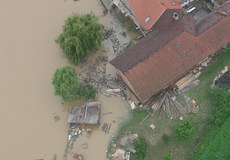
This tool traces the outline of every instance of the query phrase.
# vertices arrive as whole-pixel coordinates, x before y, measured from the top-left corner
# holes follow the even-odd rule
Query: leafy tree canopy
[[[94,49],[101,44],[102,39],[103,35],[102,30],[102,25],[98,23],[98,20],[96,16],[91,13],[90,14],[82,15],[73,14],[66,19],[63,26],[63,31],[59,36],[56,41],[64,52],[65,56],[74,64],[77,64],[84,57],[88,54]]]
[[[68,102],[72,102],[80,97],[77,95],[77,91],[80,87],[80,84],[75,71],[74,68],[68,66],[64,66],[66,67],[58,68],[54,74],[52,81],[53,86],[54,86],[55,91],[55,95],[57,95],[61,97],[63,101]]]
[[[88,100],[89,99],[94,99],[96,95],[96,92],[92,86],[88,84],[84,84],[86,85],[82,85],[80,91],[80,95],[83,97]]]
[[[54,85],[55,95],[56,95],[60,96],[64,102],[72,102],[82,97],[86,99],[94,99],[96,95],[96,92],[93,87],[89,84],[83,84],[79,82],[77,75],[74,69],[74,68],[67,66],[59,68],[58,68],[54,74],[52,81],[53,87]]]

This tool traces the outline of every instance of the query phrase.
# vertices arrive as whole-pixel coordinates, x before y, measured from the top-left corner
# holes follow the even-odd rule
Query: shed
[[[70,124],[97,124],[99,120],[100,106],[101,106],[100,102],[88,102],[83,105],[84,106],[78,107],[80,106],[74,107],[73,106],[70,110],[67,122]]]

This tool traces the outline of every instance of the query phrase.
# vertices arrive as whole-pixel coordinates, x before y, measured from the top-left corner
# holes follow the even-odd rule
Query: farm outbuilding
[[[88,102],[83,105],[84,106],[78,107],[72,107],[69,113],[68,120],[66,121],[70,124],[98,124],[99,119],[100,107],[100,103],[98,102]]]
[[[212,12],[200,21],[196,22],[194,18],[189,15],[185,15],[181,12],[177,10],[169,10],[165,11],[158,21],[154,24],[153,28],[154,32],[151,33],[146,37],[141,40],[135,45],[124,52],[115,58],[110,62],[116,69],[118,75],[133,93],[137,96],[141,103],[145,103],[153,96],[159,93],[170,85],[174,85],[177,80],[196,67],[201,61],[215,53],[225,46],[230,43],[230,3],[227,3],[214,12]]]

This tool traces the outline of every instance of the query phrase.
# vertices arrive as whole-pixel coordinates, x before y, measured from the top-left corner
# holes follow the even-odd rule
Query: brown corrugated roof
[[[230,42],[230,17],[222,15],[216,12],[209,15],[209,22],[207,22],[208,18],[194,26],[195,29],[189,29],[187,28],[184,20],[173,23],[176,21],[165,19],[158,23],[159,27],[163,24],[165,24],[170,21],[170,27],[167,29],[163,27],[159,28],[158,29],[157,33],[153,33],[149,35],[141,41],[121,55],[110,62],[118,69],[122,71],[134,89],[137,96],[142,102],[147,101],[150,97],[169,85],[192,68],[203,59],[219,50],[224,45]],[[173,24],[179,28],[170,30],[171,26],[173,28]]]
[[[208,16],[203,19],[201,20],[203,21],[198,22],[196,25],[195,31],[197,35],[201,34],[203,32],[208,28],[214,25],[220,21],[221,19],[225,18],[225,15],[213,12],[211,12]]]
[[[177,3],[181,1],[175,0],[128,0],[128,1],[133,12],[140,25],[146,30],[152,29],[151,28],[164,12],[168,9],[182,9],[180,5]],[[145,21],[147,17],[150,17],[150,20],[147,22]]]
[[[138,64],[149,58],[150,54],[151,55],[164,46],[170,41],[180,34],[183,31],[179,30],[173,30],[175,31],[167,30],[161,30],[163,31],[159,31],[152,33],[144,39],[143,39],[137,43],[137,44],[130,48],[122,54],[111,61],[110,63],[121,70],[123,72],[125,72],[129,70]]]
[[[125,73],[125,75],[135,90],[139,99],[143,102],[150,97],[155,93],[156,93],[176,79],[183,73],[188,70],[202,59],[207,55],[204,54],[207,48],[202,47],[197,41],[196,43],[196,37],[192,35],[187,32],[183,32],[181,35],[171,41],[152,55],[142,63],[140,63]]]
[[[167,10],[162,16],[156,23],[153,28],[155,32],[150,33],[147,37],[139,41],[137,44],[130,48],[122,54],[111,61],[111,65],[112,64],[117,68],[118,68],[123,72],[125,72],[137,65],[137,64],[142,62],[155,52],[164,46],[173,39],[183,32],[184,31],[189,29],[186,28],[192,28],[189,26],[194,26],[194,22],[189,17],[189,21],[185,21],[184,18],[180,18],[179,21],[176,20],[172,18],[172,14],[176,11],[174,10]],[[182,17],[182,12],[177,12],[179,15],[179,17]],[[196,29],[191,29],[192,31]],[[137,51],[141,51],[141,53],[139,52]]]

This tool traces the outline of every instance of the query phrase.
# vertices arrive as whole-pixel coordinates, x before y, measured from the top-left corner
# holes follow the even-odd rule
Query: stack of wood
[[[196,79],[194,75],[194,74],[191,73],[187,75],[176,82],[176,85],[178,88],[180,90]]]
[[[106,134],[108,134],[110,130],[111,126],[111,124],[105,123],[102,125],[101,131],[105,133]]]
[[[159,114],[160,113],[165,112],[167,116],[169,119],[173,119],[177,117],[178,115],[178,113],[184,115],[182,116],[186,116],[186,114],[188,114],[191,109],[186,109],[190,106],[184,106],[179,102],[177,100],[175,94],[175,92],[170,90],[166,90],[154,98],[153,99],[147,106],[149,108],[150,108],[152,116],[155,116]]]
[[[199,84],[199,80],[196,79],[200,76],[201,72],[197,72],[196,74],[192,73],[190,73],[177,81],[176,84],[176,85],[178,89],[179,93],[182,93],[195,86]]]

